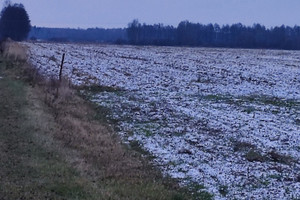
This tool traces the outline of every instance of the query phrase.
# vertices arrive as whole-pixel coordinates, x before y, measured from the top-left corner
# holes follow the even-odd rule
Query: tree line
[[[43,40],[57,42],[87,42],[110,43],[126,43],[127,37],[126,29],[119,28],[113,29],[94,28],[84,29],[61,28],[47,28],[33,26],[29,34],[29,39],[34,40]]]
[[[205,25],[198,23],[194,23],[187,21],[181,21],[177,27],[169,26],[165,26],[161,24],[148,25],[139,23],[138,20],[134,20],[128,24],[127,33],[129,43],[135,45],[160,45],[183,46],[218,47],[243,48],[260,48],[281,49],[300,50],[300,27],[298,26],[291,27],[283,25],[279,27],[269,28],[259,24],[255,24],[252,26],[246,26],[240,23],[229,25],[225,25],[221,26],[217,24],[211,24]]]
[[[141,24],[138,20],[134,20],[129,23],[127,28],[109,29],[98,28],[82,29],[60,28],[50,28],[32,27],[28,37],[31,39],[37,39],[50,41],[67,42],[88,42],[111,43],[123,44],[140,45],[176,46],[207,47],[249,48],[285,49],[290,50],[300,50],[300,26],[288,27],[290,26],[284,26],[268,28],[260,24],[255,24],[252,26],[246,26],[240,23],[229,25],[225,25],[221,26],[217,24],[209,24],[205,25],[198,23],[194,23],[187,21],[180,22],[177,27],[160,24],[148,25],[150,24]]]

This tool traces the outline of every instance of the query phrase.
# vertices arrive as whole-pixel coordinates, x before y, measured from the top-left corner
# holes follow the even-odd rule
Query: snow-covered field
[[[94,94],[94,102],[111,109],[113,118],[119,122],[120,134],[124,140],[130,144],[138,144],[154,156],[153,162],[167,175],[179,179],[182,185],[197,185],[215,195],[216,199],[300,199],[300,51],[253,50],[204,48],[146,47],[66,44],[24,43],[29,47],[30,61],[47,77],[57,77],[62,53],[66,53],[63,75],[71,78],[75,85],[92,84],[121,88],[116,92],[103,92]]]

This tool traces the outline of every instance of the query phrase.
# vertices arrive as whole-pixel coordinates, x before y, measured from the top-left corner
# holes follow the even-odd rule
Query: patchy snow
[[[94,101],[112,110],[111,117],[119,121],[120,133],[125,142],[138,141],[140,145],[155,157],[153,162],[162,169],[163,173],[179,179],[183,185],[197,184],[204,185],[208,191],[214,194],[216,199],[285,199],[300,198],[300,51],[294,51],[201,48],[147,47],[38,43],[24,43],[29,47],[30,60],[45,77],[57,77],[62,53],[66,53],[63,73],[76,85],[91,84],[122,88],[123,90],[116,92],[102,92],[94,95]],[[226,188],[226,195],[222,192],[222,188]]]

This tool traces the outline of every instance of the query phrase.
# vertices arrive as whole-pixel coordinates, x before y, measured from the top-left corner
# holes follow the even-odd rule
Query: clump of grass
[[[225,197],[229,192],[228,188],[229,187],[225,185],[221,185],[220,187],[219,185],[219,191],[221,195]]]
[[[196,80],[194,81],[197,83],[205,83],[206,84],[213,83],[213,81],[209,78],[211,77],[198,75]]]
[[[111,110],[109,108],[102,106],[98,105],[94,104],[96,105],[93,105],[94,109],[96,112],[94,114],[93,118],[101,122],[112,122],[112,119],[111,119],[107,117],[111,115]]]
[[[154,133],[150,130],[146,128],[141,130],[144,132],[144,133],[146,137],[150,137],[153,136]]]
[[[83,86],[78,86],[77,89],[82,90],[93,93],[94,95],[94,93],[107,92],[118,92],[122,91],[122,89],[117,87],[106,86],[94,84],[93,85]]]
[[[280,181],[283,177],[282,175],[276,174],[272,174],[269,176],[272,180],[273,179]]]
[[[272,151],[266,154],[267,155],[262,155],[256,147],[256,146],[250,143],[242,141],[234,141],[233,144],[233,150],[236,152],[245,152],[244,158],[245,157],[248,161],[252,162],[256,161],[260,162],[271,161],[290,165],[294,160],[291,156],[283,155],[274,151]]]
[[[52,77],[53,78],[47,79],[49,80],[44,81],[43,86],[45,97],[44,96],[45,103],[49,106],[53,108],[56,114],[54,115],[58,115],[59,108],[61,104],[69,103],[72,99],[74,95],[74,91],[72,90],[70,82],[65,78],[64,77],[60,80],[56,79]]]
[[[252,106],[246,106],[248,107],[244,108],[243,112],[247,112],[245,113],[249,114],[255,111],[256,109]]]
[[[139,142],[134,140],[132,141],[130,141],[129,146],[130,144],[130,149],[135,151],[136,152],[141,153],[139,154],[143,155],[149,156],[149,158],[151,157],[149,152],[143,149]]]
[[[205,200],[212,200],[214,196],[215,195],[213,195],[210,193],[206,191],[201,191],[194,193],[194,196],[193,194],[194,199]]]
[[[59,61],[54,57],[56,56],[53,55],[49,57],[49,60],[55,62]]]
[[[252,145],[247,145],[249,146],[242,150],[244,151],[248,148],[252,148],[250,150],[249,149],[245,155],[245,157],[248,161],[252,162],[256,161],[261,162],[271,161],[280,163],[284,164],[289,165],[294,162],[295,162],[294,158],[293,158],[290,156],[281,154],[275,151],[272,151],[266,154],[267,155],[262,155],[257,149],[252,147]],[[240,147],[239,148],[240,150]]]
[[[203,98],[205,100],[216,102],[218,103],[219,102],[232,103],[234,102],[233,97],[225,95],[217,94],[215,95],[208,95],[200,97]]]
[[[245,157],[248,161],[253,162],[255,161],[262,162],[266,161],[266,157],[261,154],[261,153],[256,150],[252,149],[250,149],[245,155]]]
[[[280,163],[287,164],[287,165],[291,164],[294,160],[291,156],[281,154],[275,151],[272,151],[268,153],[269,156],[272,161]]]
[[[252,144],[248,142],[240,141],[237,141],[233,142],[233,150],[236,152],[241,151],[246,152],[244,151],[249,151],[251,149],[256,149],[255,145]]]
[[[197,182],[192,182],[190,183],[189,184],[189,191],[193,194],[193,198],[199,200],[197,199],[202,200],[212,200],[214,196],[210,193],[204,190],[207,188],[202,184],[196,183]]]
[[[296,182],[300,183],[300,176],[299,174],[296,178]]]

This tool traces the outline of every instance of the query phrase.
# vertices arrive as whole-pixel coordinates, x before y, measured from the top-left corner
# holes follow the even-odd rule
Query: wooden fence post
[[[62,58],[61,64],[60,67],[59,78],[60,83],[62,79],[62,71],[65,57],[65,53],[63,53]]]
[[[62,57],[61,66],[60,64],[59,78],[59,82],[57,86],[56,91],[55,99],[57,99],[59,94],[59,88],[61,84],[62,78],[62,71],[64,62],[65,54],[66,53],[63,53]]]

